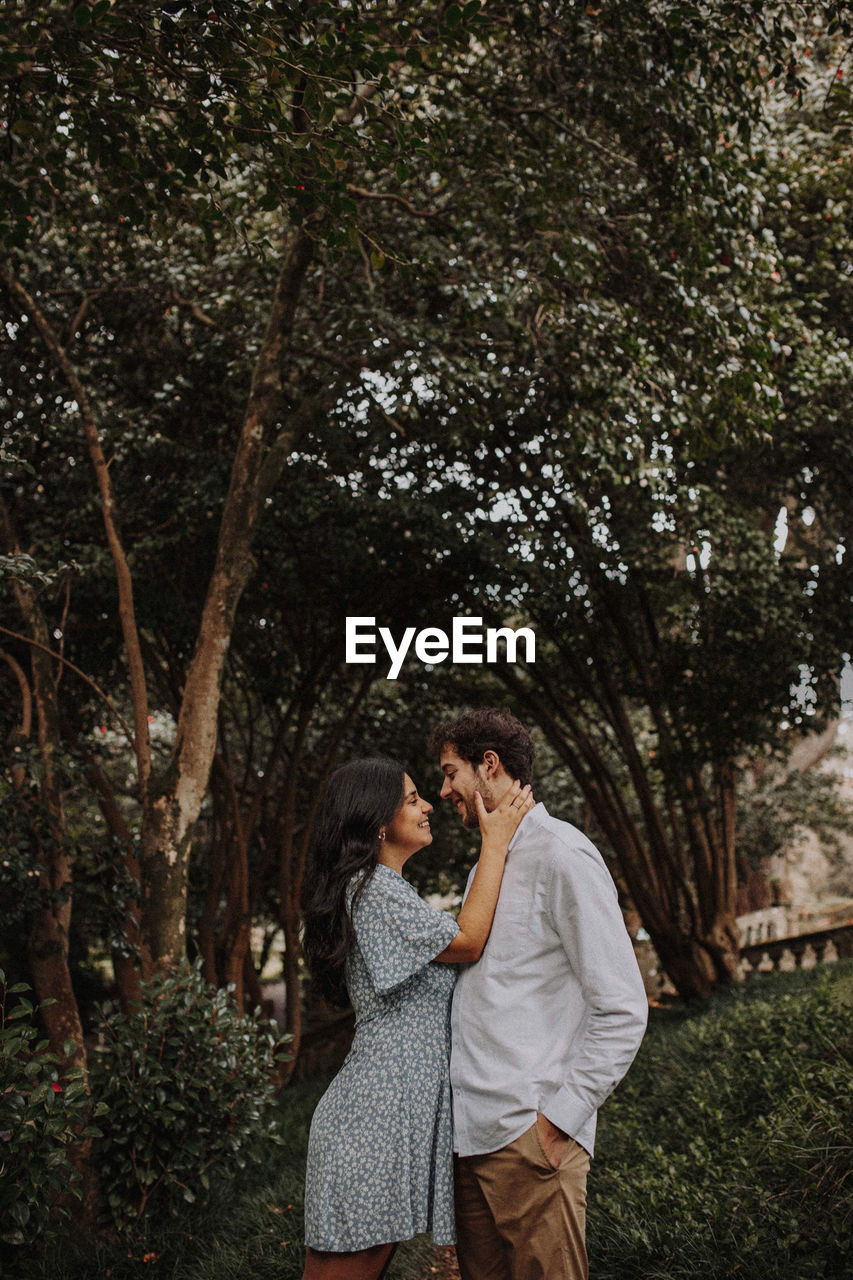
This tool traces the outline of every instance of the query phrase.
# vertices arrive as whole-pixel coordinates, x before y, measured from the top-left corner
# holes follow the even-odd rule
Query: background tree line
[[[738,771],[834,714],[851,617],[849,537],[851,342],[849,15],[842,4],[426,4],[93,4],[13,4],[2,28],[2,481],[2,951],[6,970],[33,983],[53,1052],[86,1073],[87,962],[110,954],[124,1008],[139,1005],[142,981],[198,954],[209,982],[233,984],[240,1009],[260,999],[251,925],[284,930],[289,1029],[300,1036],[299,894],[322,784],[341,758],[371,750],[403,754],[430,779],[421,747],[432,719],[460,703],[508,701],[539,730],[552,780],[545,799],[592,830],[611,861],[627,911],[644,924],[679,992],[703,997],[737,970]],[[445,624],[460,612],[538,631],[536,666],[426,671],[412,663],[392,686],[381,668],[344,664],[344,618],[366,612],[392,628]],[[469,851],[448,824],[423,882],[454,888]]]

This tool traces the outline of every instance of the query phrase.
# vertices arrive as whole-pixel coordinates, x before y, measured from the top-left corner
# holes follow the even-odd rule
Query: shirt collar
[[[538,826],[549,817],[548,811],[542,802],[536,802],[533,808],[523,817],[511,839],[508,846],[508,852],[511,852],[523,833],[530,833],[533,828]]]

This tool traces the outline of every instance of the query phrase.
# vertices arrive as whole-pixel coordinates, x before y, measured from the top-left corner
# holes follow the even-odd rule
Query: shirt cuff
[[[580,1142],[580,1135],[586,1131],[590,1122],[597,1113],[598,1108],[613,1091],[615,1085],[603,1092],[599,1100],[593,1105],[581,1098],[566,1086],[541,1101],[539,1110],[549,1121],[575,1140]]]

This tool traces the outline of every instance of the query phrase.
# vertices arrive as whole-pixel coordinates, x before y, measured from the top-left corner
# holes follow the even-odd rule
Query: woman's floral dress
[[[436,1244],[453,1244],[452,1126],[449,1078],[449,1008],[457,967],[432,961],[459,932],[453,917],[428,905],[399,873],[379,863],[355,907],[354,923],[356,940],[347,962],[346,981],[356,1017],[355,1037],[349,1055],[315,1110],[309,1141],[305,1205],[306,1244],[319,1251],[353,1251],[431,1231]]]

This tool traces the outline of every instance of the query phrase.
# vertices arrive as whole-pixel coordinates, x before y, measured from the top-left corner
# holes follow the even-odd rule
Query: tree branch
[[[151,767],[151,756],[148,723],[148,700],[145,674],[134,607],[132,577],[117,526],[115,502],[107,463],[103,451],[97,424],[88,394],[48,318],[27,290],[8,268],[0,268],[0,278],[11,299],[31,318],[39,332],[52,360],[65,379],[78,407],[98,485],[107,540],[115,568],[119,599],[119,613],[130,675],[135,734],[129,735],[137,760],[140,789],[144,800],[147,790]]]
[[[127,739],[136,752],[136,745],[133,733],[128,725],[109,697],[94,680],[73,663],[62,655],[33,639],[0,625],[0,632],[36,648],[44,652],[73,671],[91,687],[102,700],[106,703],[124,731]]]
[[[440,210],[423,210],[416,207],[407,199],[398,193],[386,192],[373,192],[364,188],[358,187],[353,184],[347,184],[347,190],[352,194],[362,199],[393,203],[401,207],[412,216],[425,219],[431,219],[440,216]]]
[[[30,738],[32,723],[32,693],[25,673],[20,665],[14,657],[4,650],[0,650],[0,657],[10,666],[18,681],[22,699],[21,722],[17,732],[26,738]]]

